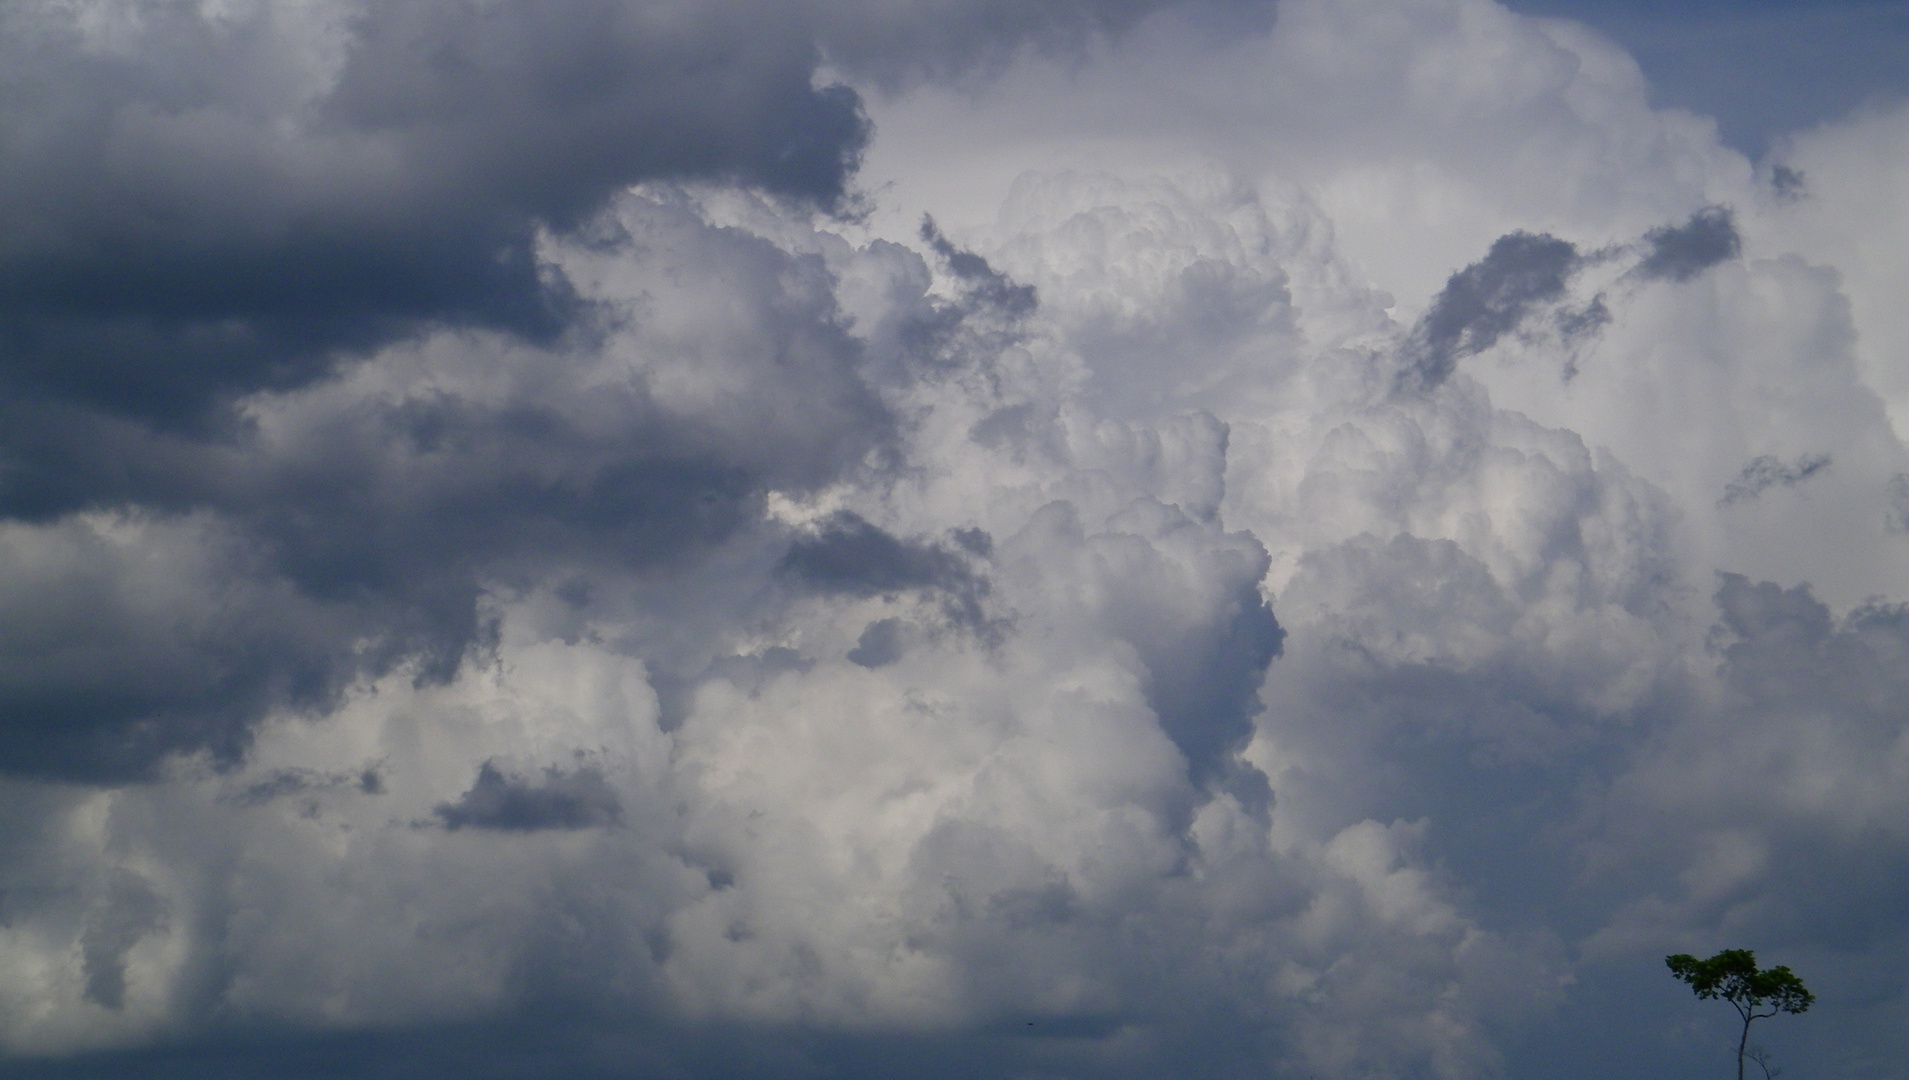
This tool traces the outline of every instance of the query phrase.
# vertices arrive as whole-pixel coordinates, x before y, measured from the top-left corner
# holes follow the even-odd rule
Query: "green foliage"
[[[1732,949],[1721,951],[1708,959],[1701,960],[1689,954],[1672,954],[1664,959],[1674,978],[1689,984],[1699,999],[1725,999],[1736,1008],[1743,1020],[1743,1031],[1738,1050],[1738,1077],[1742,1080],[1749,1026],[1753,1020],[1782,1013],[1801,1014],[1814,1003],[1815,997],[1786,965],[1760,971],[1751,950]],[[1758,1063],[1770,1074],[1767,1064],[1759,1056]]]
[[[1705,961],[1686,954],[1666,956],[1666,963],[1674,977],[1689,984],[1700,999],[1722,998],[1732,1003],[1744,1015],[1771,1016],[1779,1012],[1795,1014],[1805,1012],[1814,1002],[1814,996],[1786,965],[1759,971],[1752,950],[1733,949],[1721,951]],[[1757,1012],[1767,1006],[1770,1012]]]

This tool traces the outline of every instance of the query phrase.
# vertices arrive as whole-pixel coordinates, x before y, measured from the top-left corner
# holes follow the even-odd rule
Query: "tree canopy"
[[[1742,1080],[1749,1026],[1753,1020],[1782,1013],[1801,1014],[1814,1003],[1815,997],[1786,965],[1759,970],[1752,950],[1728,949],[1701,960],[1689,954],[1672,954],[1664,959],[1674,978],[1689,984],[1699,1000],[1721,998],[1730,1002],[1744,1020],[1738,1051],[1738,1077]]]

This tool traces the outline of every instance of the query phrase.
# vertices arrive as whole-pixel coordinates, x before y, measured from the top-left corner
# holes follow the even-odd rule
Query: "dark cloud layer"
[[[580,429],[565,390],[548,385],[503,402],[438,390],[351,404],[277,443],[232,408],[245,394],[290,394],[351,373],[373,350],[464,327],[466,350],[569,365],[598,347],[601,313],[535,248],[544,232],[612,246],[636,242],[598,220],[614,192],[649,178],[733,182],[825,209],[840,206],[868,131],[853,91],[815,84],[819,50],[798,12],[774,5],[417,0],[364,7],[259,8],[213,16],[186,4],[153,4],[103,27],[56,5],[13,5],[3,17],[5,142],[0,152],[0,517],[41,523],[84,509],[135,515],[195,559],[206,583],[226,581],[188,636],[161,625],[177,613],[139,609],[126,575],[139,565],[66,526],[67,557],[32,589],[65,617],[14,630],[0,696],[12,724],[0,770],[96,779],[137,777],[168,752],[203,748],[228,763],[244,750],[250,721],[275,704],[322,709],[355,675],[415,661],[423,678],[443,679],[483,637],[476,577],[515,562],[596,555],[638,565],[712,542],[746,522],[768,474],[830,468],[812,454],[740,462],[635,388],[618,395],[619,428]],[[764,332],[813,366],[853,361],[827,310],[811,308]],[[881,412],[851,374],[831,381],[856,430]],[[778,271],[743,243],[723,269],[773,290]],[[217,544],[194,554],[192,533]]]
[[[1741,574],[1722,573],[1715,600],[1720,612],[1729,685],[1758,711],[1798,718],[1813,715],[1832,716],[1884,744],[1901,734],[1908,721],[1894,706],[1909,698],[1909,604],[1868,603],[1839,620],[1806,586],[1783,587],[1771,582],[1754,582]]]
[[[19,120],[0,168],[0,311],[8,327],[0,367],[13,393],[76,401],[163,423],[188,418],[228,393],[296,384],[324,372],[338,349],[361,350],[424,326],[446,323],[495,327],[546,340],[563,328],[572,297],[539,266],[532,249],[539,228],[567,230],[588,219],[620,186],[646,179],[725,178],[829,207],[841,199],[868,130],[851,90],[811,86],[818,53],[800,23],[761,5],[412,0],[336,15],[337,59],[311,56],[292,15],[266,7],[232,21],[211,21],[184,5],[157,5],[141,13],[135,41],[115,53],[93,49],[53,10],[24,5],[8,19],[8,96]],[[298,71],[328,61],[338,68],[328,79]]]
[[[244,752],[250,723],[273,705],[322,710],[351,679],[412,663],[423,680],[444,680],[489,633],[476,605],[486,580],[532,581],[550,568],[576,562],[640,570],[695,556],[760,520],[762,493],[771,486],[799,489],[827,480],[885,438],[888,415],[860,375],[861,349],[843,332],[824,271],[758,240],[717,232],[680,210],[647,203],[633,211],[645,232],[637,238],[619,228],[593,242],[598,253],[645,253],[656,270],[691,292],[716,279],[757,314],[742,322],[711,312],[678,319],[719,319],[738,354],[729,364],[766,352],[779,358],[775,375],[694,407],[657,401],[646,364],[679,361],[675,345],[638,325],[581,329],[545,346],[494,334],[438,337],[297,391],[255,399],[258,417],[206,436],[163,431],[80,407],[16,408],[23,422],[9,429],[17,456],[0,506],[39,531],[12,532],[17,556],[52,559],[35,581],[14,581],[15,611],[55,610],[64,616],[16,623],[0,689],[16,730],[0,754],[5,770],[103,780],[140,776],[166,753],[203,747],[228,764]],[[179,598],[197,621],[188,636],[176,631],[181,614],[141,599],[154,551],[171,550],[199,589]],[[60,515],[91,507],[133,517],[148,558]],[[512,374],[502,397],[455,374],[465,364]],[[354,376],[410,367],[392,390],[359,395]],[[800,423],[760,415],[803,400]],[[596,374],[631,362],[609,387]]]
[[[1096,29],[1124,24],[1154,4],[1061,2],[979,11],[958,3],[907,8],[670,0],[405,0],[207,15],[184,3],[151,4],[100,31],[75,11],[48,4],[15,4],[4,17],[0,106],[10,123],[0,160],[0,376],[11,395],[79,402],[164,425],[190,421],[231,393],[300,384],[327,371],[340,351],[357,352],[426,327],[450,324],[494,328],[548,341],[575,317],[576,296],[534,254],[539,230],[573,231],[620,189],[643,180],[709,180],[747,185],[823,209],[841,209],[870,130],[854,90],[817,82],[824,51],[851,66],[952,71],[1027,38],[1076,40]]]
[[[757,240],[675,220],[632,236],[612,200],[632,183],[656,180],[730,184],[825,212],[843,209],[869,129],[854,91],[818,79],[823,54],[948,71],[1030,35],[1060,40],[1130,19],[1137,6],[1056,3],[997,24],[960,5],[868,15],[762,3],[409,0],[400,3],[202,11],[183,2],[147,5],[126,18],[48,4],[11,6],[0,20],[0,362],[0,518],[49,525],[79,511],[132,516],[174,539],[206,581],[227,581],[183,639],[131,598],[128,559],[65,525],[67,554],[17,601],[65,614],[14,630],[0,662],[0,706],[13,719],[0,770],[98,780],[137,778],[168,753],[202,749],[228,764],[244,753],[251,721],[273,706],[322,711],[352,679],[413,663],[424,680],[444,679],[489,633],[476,609],[483,579],[534,580],[541,568],[576,559],[652,567],[722,541],[757,518],[764,489],[818,484],[884,437],[889,418],[866,383],[823,269]],[[718,368],[766,347],[781,357],[782,387],[754,399],[764,427],[719,407],[699,416],[657,401],[640,376],[611,388],[522,376],[506,399],[424,385],[348,403],[338,393],[383,348],[460,350],[523,370],[604,365],[606,344],[633,316],[548,258],[539,240],[602,253],[643,252],[691,287],[661,301],[697,305],[698,282],[720,277],[752,302],[781,293]],[[259,404],[297,413],[291,439],[260,430]],[[986,278],[973,286],[1025,311],[1032,292]],[[963,312],[950,308],[924,333],[953,334]],[[658,339],[629,347],[666,355],[683,343]],[[795,399],[811,406],[803,415],[766,416]]]
[[[562,1011],[503,1022],[427,1025],[406,1030],[330,1034],[265,1031],[159,1048],[17,1063],[21,1080],[202,1080],[250,1080],[262,1076],[295,1080],[434,1080],[449,1073],[478,1080],[509,1080],[547,1075],[552,1069],[587,1080],[621,1080],[634,1076],[690,1080],[710,1077],[763,1080],[792,1076],[866,1077],[872,1080],[964,1080],[977,1074],[1014,1075],[1057,1069],[1124,1080],[1145,1080],[1169,1069],[1180,1076],[1219,1079],[1251,1065],[1261,1047],[1214,1030],[1130,1030],[1111,1023],[1084,1024],[1063,1019],[1013,1020],[985,1033],[853,1033],[770,1026],[613,1023],[582,1001]]]

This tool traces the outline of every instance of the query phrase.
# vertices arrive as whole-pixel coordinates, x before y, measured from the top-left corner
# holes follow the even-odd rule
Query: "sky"
[[[1909,227],[1909,5],[1446,0],[307,0],[23,0],[0,8],[0,1067],[26,1078],[888,1078],[1428,1080],[1729,1075],[1737,1016],[1670,979],[1663,956],[1743,947],[1802,976],[1817,1002],[1750,1032],[1788,1079],[1909,1080]]]

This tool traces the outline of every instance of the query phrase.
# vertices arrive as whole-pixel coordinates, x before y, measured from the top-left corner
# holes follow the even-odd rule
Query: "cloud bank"
[[[1274,10],[1213,4],[129,3],[17,4],[0,17],[0,388],[0,1052],[20,1075],[1413,1077],[1683,1075],[1727,1064],[1728,1026],[1661,974],[1663,953],[1749,946],[1804,975],[1819,1007],[1767,1036],[1793,1073],[1900,1079],[1909,893],[1909,400],[1899,367],[1909,112],[1884,107],[1800,134],[1752,164],[1691,113],[1653,110],[1636,64],[1594,31],[1473,0],[1287,0]]]

